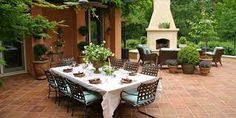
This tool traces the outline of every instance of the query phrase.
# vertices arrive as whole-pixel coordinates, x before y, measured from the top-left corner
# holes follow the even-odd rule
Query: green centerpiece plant
[[[104,43],[100,44],[101,45],[97,45],[95,44],[91,43],[87,46],[85,46],[85,51],[83,51],[85,58],[84,57],[86,63],[87,62],[91,62],[95,68],[95,70],[96,68],[95,73],[100,73],[99,68],[103,66],[104,62],[108,59],[109,56],[112,56],[112,52],[108,49],[104,47]]]
[[[193,74],[195,69],[195,66],[198,64],[199,60],[199,52],[198,52],[196,47],[194,45],[190,45],[186,47],[181,49],[178,53],[178,60],[182,66],[183,72],[183,73],[188,74]]]

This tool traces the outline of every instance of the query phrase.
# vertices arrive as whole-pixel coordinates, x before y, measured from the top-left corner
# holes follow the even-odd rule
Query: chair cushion
[[[213,53],[214,56],[215,54],[217,49],[223,49],[223,47],[215,47]]]
[[[97,93],[89,91],[83,91],[85,99],[85,102],[85,103],[84,102],[84,101],[83,101],[79,99],[75,98],[76,100],[81,101],[79,102],[86,104],[87,105],[88,105],[100,99],[101,99],[101,95],[100,97]]]
[[[134,93],[125,93],[125,91],[122,95],[122,99],[128,102],[129,103],[134,106],[140,106],[145,103],[153,99],[155,98],[150,98],[146,100],[139,101],[139,104],[137,100],[138,100],[138,92]]]
[[[148,46],[144,45],[142,47],[144,51],[144,54],[151,54],[151,51]]]

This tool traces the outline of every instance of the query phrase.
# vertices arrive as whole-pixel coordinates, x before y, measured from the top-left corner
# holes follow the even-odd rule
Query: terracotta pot
[[[168,65],[169,72],[172,73],[176,73],[177,71],[177,66],[172,66]]]
[[[99,68],[101,68],[103,65],[103,61],[93,61],[90,63],[92,63],[95,69],[94,73],[98,73],[96,74],[100,73]]]
[[[195,70],[195,65],[191,64],[183,64],[182,67],[183,73],[186,74],[193,74]]]
[[[36,79],[38,80],[42,80],[46,79],[45,73],[46,72],[44,71],[49,69],[49,61],[47,60],[43,61],[33,61],[33,65]]]
[[[209,75],[207,74],[210,73],[210,68],[204,68],[200,67],[200,74],[205,76]]]

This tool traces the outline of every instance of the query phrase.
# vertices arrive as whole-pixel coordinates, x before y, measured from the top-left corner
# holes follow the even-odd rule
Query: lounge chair
[[[222,63],[221,58],[224,53],[224,48],[222,47],[215,47],[213,52],[206,52],[207,55],[212,57],[212,62],[214,62],[216,67],[218,66],[217,63],[219,62],[221,65],[222,67]]]

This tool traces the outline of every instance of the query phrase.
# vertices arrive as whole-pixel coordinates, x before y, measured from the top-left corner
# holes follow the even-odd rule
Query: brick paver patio
[[[223,63],[223,67],[213,67],[209,76],[201,76],[197,74],[191,75],[185,75],[181,73],[175,74],[171,74],[166,70],[161,70],[159,74],[163,79],[163,90],[162,94],[161,99],[150,105],[141,109],[144,110],[151,114],[155,115],[159,118],[236,118],[236,60],[230,59],[224,59]],[[54,98],[47,98],[48,92],[47,81],[39,81],[33,79],[29,76],[25,74],[23,75],[12,76],[10,77],[5,77],[5,86],[2,88],[0,88],[0,118],[67,118],[71,117],[69,113],[66,112],[66,104],[62,104],[61,107],[54,103]],[[140,114],[129,106],[121,104],[118,110],[118,117],[129,118],[146,118],[141,114]],[[96,106],[92,106],[91,112],[89,117],[94,118],[97,113],[95,112],[101,112],[100,108]],[[78,118],[82,117],[83,113],[82,109],[78,108],[74,116]]]

